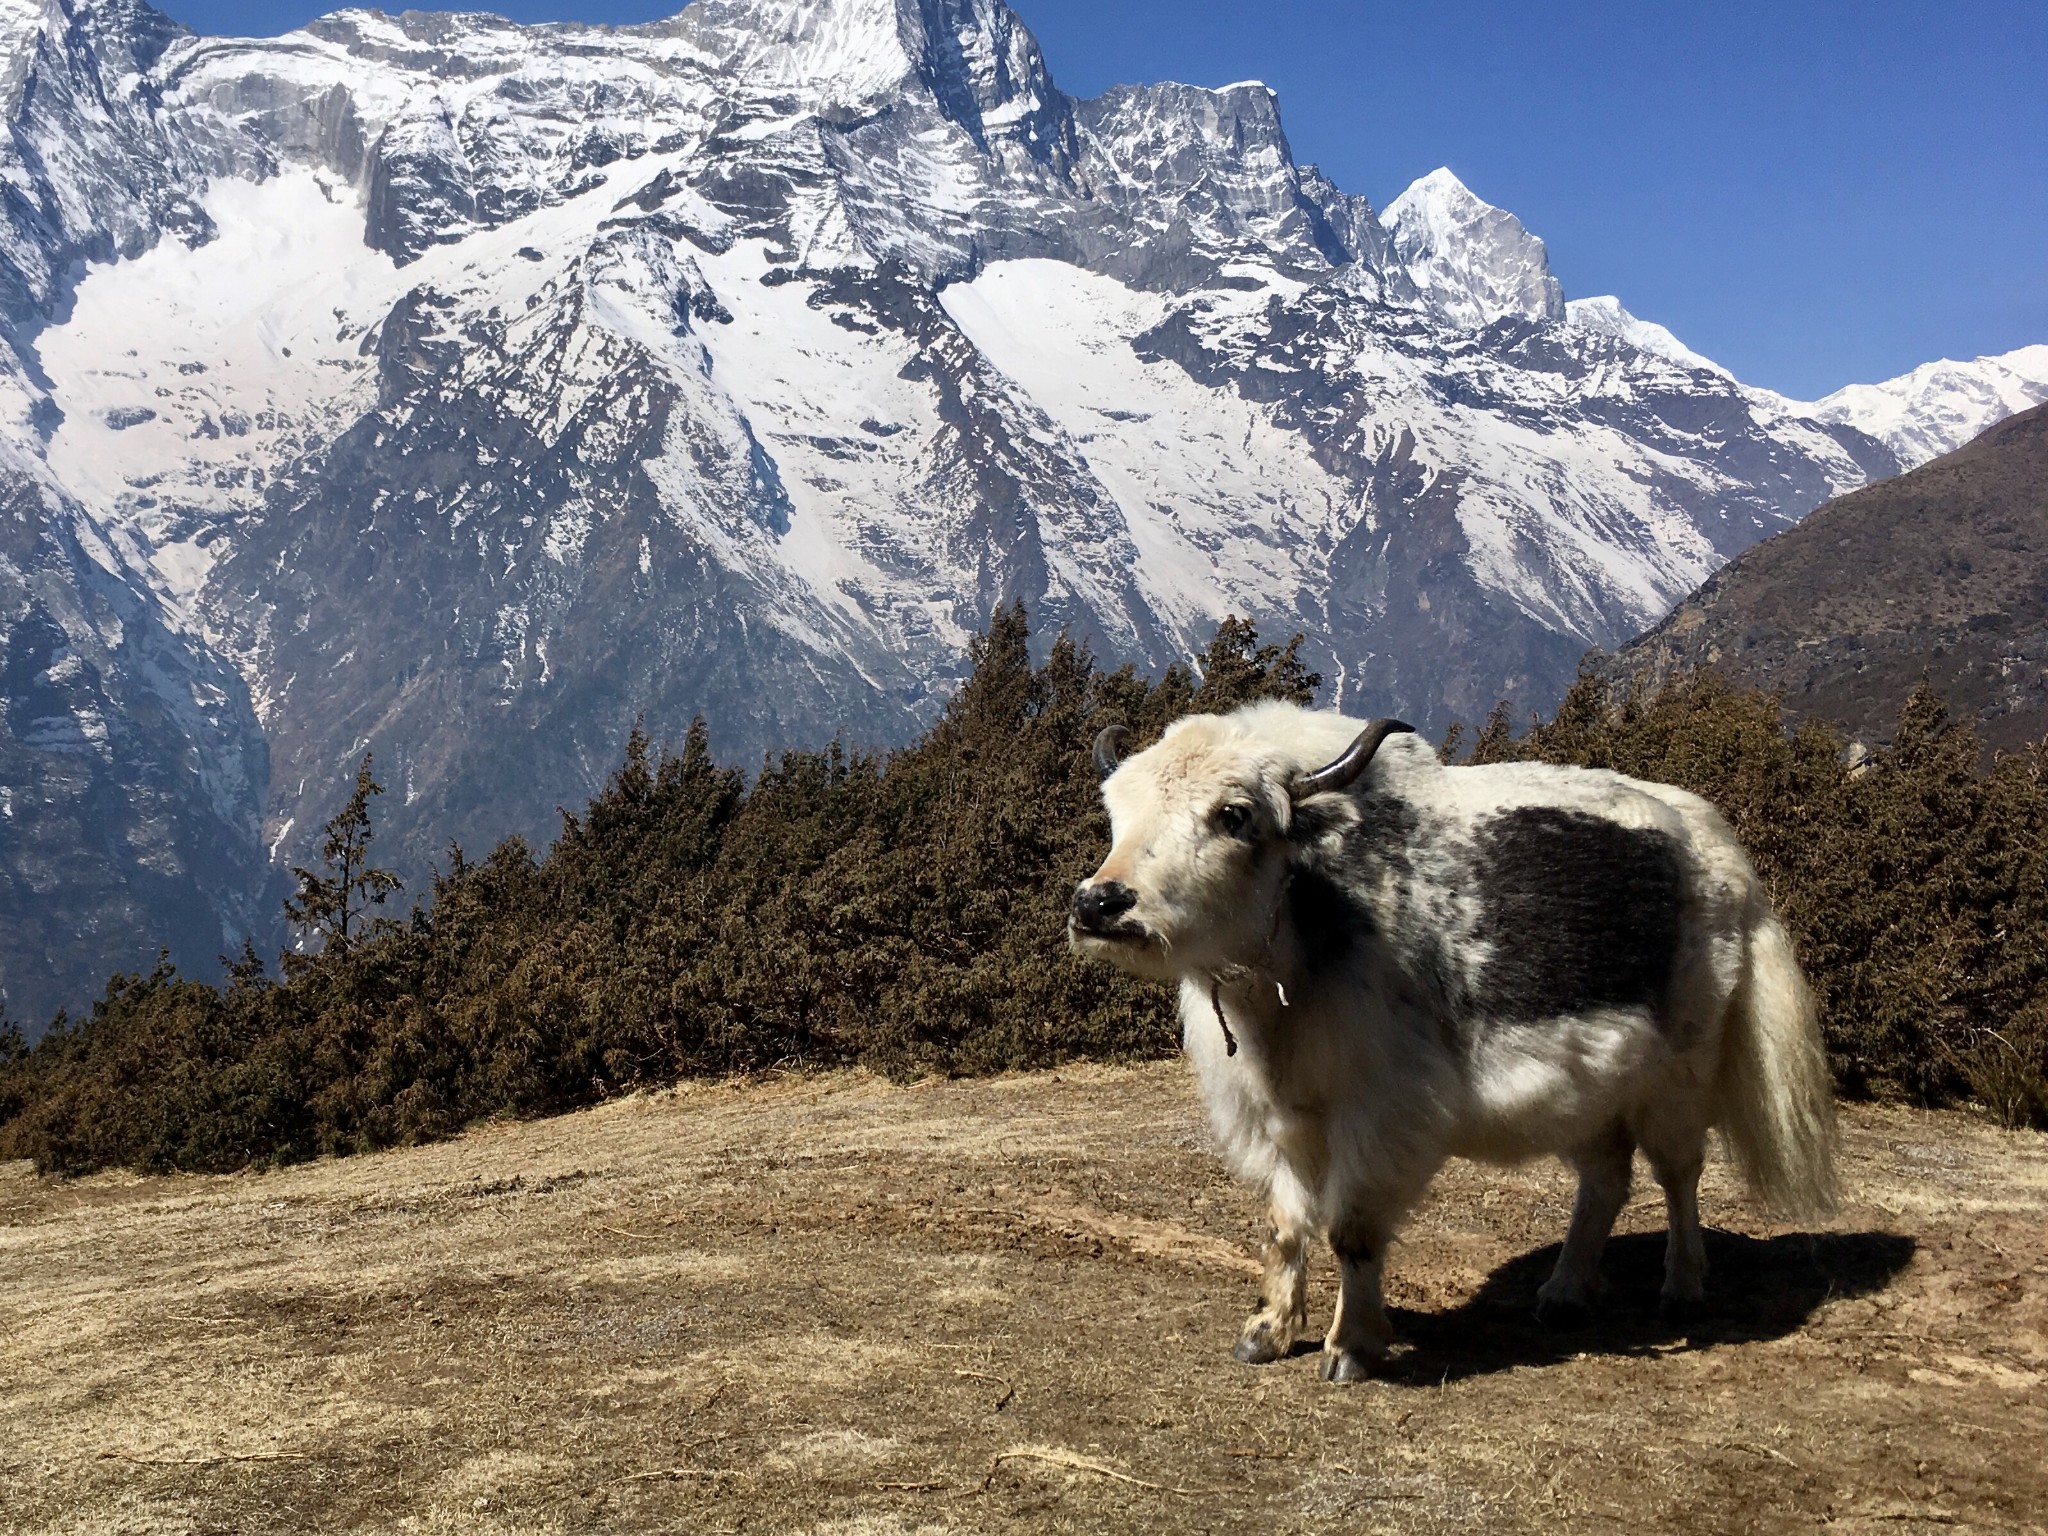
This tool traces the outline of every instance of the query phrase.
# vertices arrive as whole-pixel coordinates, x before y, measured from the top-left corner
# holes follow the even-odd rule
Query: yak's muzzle
[[[1138,902],[1138,893],[1119,881],[1085,882],[1077,889],[1070,916],[1070,925],[1075,933],[1089,937],[1111,939],[1143,937],[1143,926],[1122,920]]]

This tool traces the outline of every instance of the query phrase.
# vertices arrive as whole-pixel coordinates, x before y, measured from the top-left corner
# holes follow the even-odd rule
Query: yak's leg
[[[1675,1145],[1645,1144],[1645,1154],[1665,1194],[1668,1223],[1665,1272],[1661,1293],[1661,1310],[1668,1320],[1681,1321],[1696,1311],[1704,1296],[1706,1261],[1698,1207],[1698,1185],[1704,1154],[1704,1134],[1673,1139]]]
[[[1232,1354],[1239,1361],[1250,1364],[1266,1364],[1287,1356],[1306,1322],[1308,1223],[1276,1201],[1271,1210],[1271,1231],[1263,1253],[1265,1273],[1260,1308],[1247,1321]]]
[[[1320,1373],[1324,1381],[1345,1382],[1364,1380],[1389,1353],[1393,1331],[1382,1301],[1382,1275],[1386,1249],[1392,1235],[1393,1222],[1383,1217],[1354,1214],[1331,1227],[1330,1241],[1340,1267],[1340,1287],[1336,1309],[1325,1341]]]
[[[1537,1317],[1548,1326],[1582,1325],[1603,1288],[1599,1270],[1601,1256],[1616,1218],[1629,1197],[1634,1142],[1625,1129],[1618,1124],[1605,1135],[1571,1153],[1566,1160],[1579,1173],[1579,1184],[1567,1236],[1553,1273],[1538,1290]]]

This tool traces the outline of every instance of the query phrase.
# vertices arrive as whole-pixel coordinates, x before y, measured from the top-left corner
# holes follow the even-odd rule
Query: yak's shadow
[[[1697,1318],[1681,1323],[1661,1320],[1657,1300],[1663,1269],[1664,1236],[1661,1232],[1617,1237],[1608,1244],[1603,1264],[1609,1294],[1587,1326],[1567,1331],[1546,1328],[1534,1319],[1537,1287],[1548,1277],[1560,1250],[1557,1244],[1519,1256],[1496,1268],[1473,1297],[1447,1312],[1421,1312],[1391,1307],[1397,1347],[1383,1374],[1391,1381],[1427,1386],[1527,1365],[1555,1364],[1583,1354],[1633,1355],[1783,1337],[1801,1327],[1825,1301],[1881,1291],[1907,1265],[1917,1246],[1911,1237],[1885,1232],[1793,1234],[1761,1239],[1711,1229],[1705,1234],[1709,1271],[1706,1299]]]

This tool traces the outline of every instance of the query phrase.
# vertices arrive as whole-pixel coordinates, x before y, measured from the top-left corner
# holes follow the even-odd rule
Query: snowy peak
[[[1565,307],[1567,324],[1573,329],[1590,334],[1607,336],[1686,369],[1700,369],[1726,377],[1733,377],[1718,364],[1685,346],[1664,326],[1637,318],[1612,295],[1569,301]]]
[[[1273,93],[1261,83],[1245,82],[1216,90],[1174,83],[1115,87],[1075,108],[1085,146],[1090,192],[1149,222],[1180,223],[1196,241],[1218,253],[1253,246],[1263,255],[1326,266],[1354,259],[1354,251],[1319,228],[1326,221],[1292,156]]]
[[[11,62],[10,81],[17,81],[23,59],[40,49],[59,51],[82,44],[95,48],[130,71],[149,67],[173,39],[190,34],[182,25],[138,0],[0,0],[0,57]],[[9,97],[9,106],[18,105],[18,97]]]
[[[892,98],[925,60],[916,5],[893,0],[706,0],[677,18],[684,35],[700,46],[734,80],[763,93],[782,91],[818,108],[858,108]]]
[[[0,64],[0,109],[5,115],[5,134],[0,136],[0,178],[7,183],[6,211],[0,218],[0,313],[31,328],[44,308],[58,296],[74,263],[138,254],[169,228],[203,240],[207,227],[187,189],[193,168],[190,153],[167,140],[143,78],[187,33],[173,21],[135,0],[112,0],[96,5],[77,0],[12,0],[0,14],[6,58]]]
[[[1444,319],[1463,328],[1480,329],[1500,319],[1559,320],[1565,316],[1561,287],[1549,270],[1545,245],[1510,214],[1479,199],[1446,167],[1417,180],[1387,207],[1381,219],[1389,233],[1391,258],[1403,266],[1423,300]]]
[[[1821,421],[1852,426],[1884,442],[1908,469],[1961,447],[1997,421],[2048,400],[2048,345],[2031,345],[2001,355],[1981,357],[1971,361],[1937,360],[1881,383],[1848,385],[1813,405],[1795,408]]]
[[[1066,118],[1065,103],[1054,88],[1035,37],[1001,0],[898,0],[903,29],[917,44],[916,60],[919,76],[951,119],[968,129],[984,147],[994,137],[1015,137],[1042,158],[1054,152]]]
[[[53,22],[62,25],[63,13],[47,0],[0,0],[0,105],[11,116],[18,108],[35,55],[43,45]]]
[[[1262,84],[1246,83],[1215,89],[1167,82],[1148,85],[1118,85],[1080,106],[1091,126],[1125,144],[1132,165],[1150,158],[1163,174],[1154,178],[1167,187],[1190,185],[1218,161],[1258,168],[1278,176],[1293,165],[1274,94]]]
[[[913,79],[938,100],[947,115],[972,131],[1004,128],[1042,111],[1053,95],[1037,42],[1001,0],[703,0],[667,24],[729,78],[756,92],[786,94],[817,111],[858,111],[891,105]]]
[[[400,262],[586,193],[621,163],[662,155],[692,165],[691,187],[740,214],[802,203],[800,257],[900,259],[922,268],[951,271],[972,263],[972,225],[1002,218],[1021,198],[1042,193],[1069,175],[1074,151],[1071,103],[1054,88],[1035,39],[1001,0],[702,0],[668,21],[639,27],[517,26],[496,17],[345,10],[276,40],[193,39],[166,73],[165,103],[221,170],[255,178],[274,173],[278,151],[323,165],[364,198],[367,242]],[[959,213],[959,230],[904,228],[939,209]]]

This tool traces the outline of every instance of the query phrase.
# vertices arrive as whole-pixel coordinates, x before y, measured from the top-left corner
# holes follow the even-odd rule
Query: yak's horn
[[[1315,794],[1346,789],[1366,770],[1385,739],[1393,733],[1413,733],[1414,727],[1398,720],[1380,719],[1373,722],[1333,761],[1296,779],[1291,788],[1291,798],[1298,801]]]
[[[1110,725],[1099,732],[1095,739],[1093,750],[1094,761],[1100,777],[1105,779],[1116,770],[1119,764],[1119,750],[1130,733],[1124,725]]]

